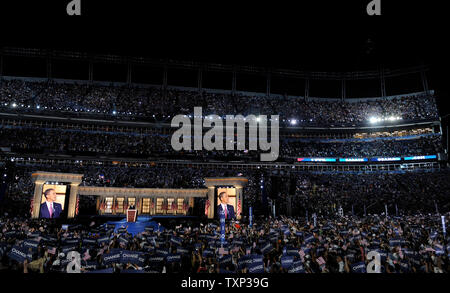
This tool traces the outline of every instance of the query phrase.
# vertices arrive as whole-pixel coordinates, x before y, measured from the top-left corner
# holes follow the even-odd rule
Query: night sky
[[[244,6],[238,1],[191,2],[183,1],[183,5],[173,1],[94,1],[82,1],[82,16],[67,16],[64,9],[68,1],[33,1],[31,5],[20,1],[11,1],[8,7],[2,2],[0,22],[3,28],[0,46],[61,49],[97,53],[108,53],[133,56],[144,56],[152,58],[232,64],[317,71],[333,71],[376,70],[381,65],[388,68],[398,68],[426,64],[431,66],[430,87],[438,92],[440,103],[448,99],[448,48],[444,26],[446,17],[444,8],[422,2],[382,1],[382,16],[367,16],[365,7],[369,1],[316,1],[296,3],[279,1],[271,3],[255,2]],[[440,107],[447,113],[445,107]]]

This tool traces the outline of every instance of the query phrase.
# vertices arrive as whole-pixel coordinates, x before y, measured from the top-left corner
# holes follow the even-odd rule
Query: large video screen
[[[62,184],[44,184],[42,192],[40,209],[39,216],[41,218],[62,218],[63,214],[65,203],[66,198],[67,186]]]
[[[219,196],[222,192],[226,192],[228,196],[227,204],[233,206],[234,212],[236,214],[237,207],[236,194],[236,189],[233,187],[218,187],[217,190],[217,198],[216,203],[217,201],[216,211],[220,204],[222,203],[219,197]],[[217,212],[216,213],[217,218],[219,216]]]

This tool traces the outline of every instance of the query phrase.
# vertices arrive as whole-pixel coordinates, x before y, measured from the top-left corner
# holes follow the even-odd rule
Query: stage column
[[[71,183],[70,186],[70,191],[69,200],[67,217],[69,218],[73,218],[75,217],[76,203],[76,199],[78,191],[78,184],[80,183]]]
[[[215,209],[214,200],[214,196],[215,186],[212,186],[208,187],[208,198],[210,205],[208,211],[208,219],[213,219],[214,217]]]
[[[39,218],[40,207],[42,194],[43,190],[43,186],[45,181],[41,180],[36,180],[35,183],[35,188],[33,200],[33,209],[32,218],[34,219]]]

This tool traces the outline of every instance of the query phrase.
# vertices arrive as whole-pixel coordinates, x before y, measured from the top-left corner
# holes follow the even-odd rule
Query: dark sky
[[[430,53],[443,46],[443,30],[438,29],[445,23],[438,8],[427,4],[408,1],[406,5],[393,6],[391,1],[381,1],[383,16],[367,16],[365,6],[369,1],[306,1],[249,2],[245,7],[238,1],[216,1],[212,2],[182,1],[183,5],[174,1],[82,1],[82,16],[66,16],[65,6],[70,0],[50,1],[32,1],[33,5],[10,0],[11,6],[2,8],[2,21],[8,29],[2,32],[2,43],[27,47],[41,47],[64,48],[142,56],[252,65],[267,65],[277,67],[342,71],[372,68],[381,63],[393,66],[400,66],[430,61]]]

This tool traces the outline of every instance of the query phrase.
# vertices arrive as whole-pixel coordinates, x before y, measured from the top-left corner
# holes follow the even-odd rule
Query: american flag
[[[54,254],[52,255],[56,254],[56,247],[49,247],[47,250],[47,252],[50,254]]]
[[[208,212],[210,205],[210,204],[209,200],[206,200],[205,207],[205,215],[208,216]]]
[[[76,207],[75,214],[78,215],[79,209],[79,197],[77,194]]]
[[[241,212],[241,204],[240,195],[238,196],[237,209],[237,216],[240,216]]]

